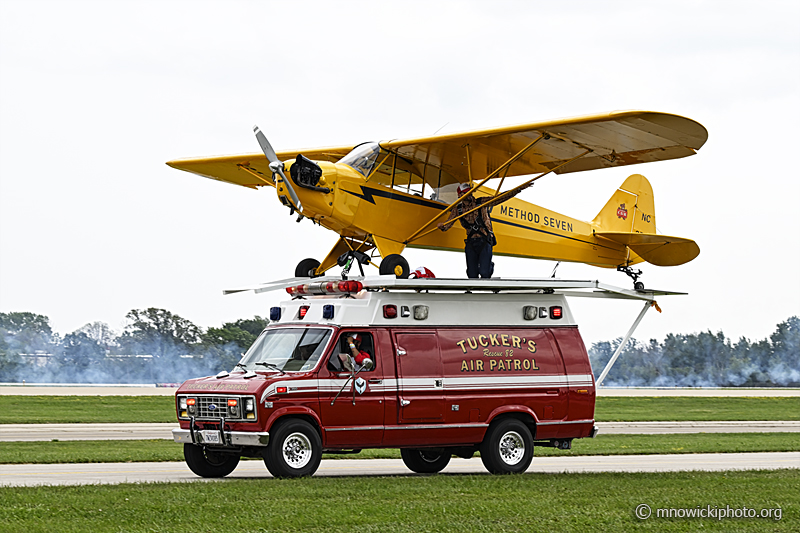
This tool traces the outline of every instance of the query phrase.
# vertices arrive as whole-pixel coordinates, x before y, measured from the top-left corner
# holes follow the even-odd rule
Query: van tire
[[[315,259],[311,258],[306,258],[298,263],[295,272],[295,277],[316,277],[318,276],[314,273],[319,266],[320,266],[320,262]]]
[[[415,473],[426,474],[438,473],[448,465],[452,455],[448,449],[441,449],[429,448],[427,449],[400,449],[401,457],[406,466]]]
[[[184,446],[184,453],[185,461],[192,472],[199,476],[207,478],[216,478],[223,477],[231,473],[236,467],[240,460],[240,456],[213,451],[206,447],[186,443]]]
[[[310,423],[301,419],[291,419],[280,424],[271,432],[269,444],[264,453],[264,460],[267,468],[274,477],[287,478],[310,476],[314,474],[319,466],[322,454],[322,447],[320,435]]]
[[[530,465],[533,458],[533,441],[530,430],[523,422],[514,418],[507,418],[491,425],[480,447],[480,452],[482,461],[487,470],[494,474],[507,474],[524,473]]]
[[[410,269],[407,260],[398,254],[390,254],[381,261],[379,268],[379,273],[382,275],[394,275],[400,279],[405,279],[409,277],[410,273]]]

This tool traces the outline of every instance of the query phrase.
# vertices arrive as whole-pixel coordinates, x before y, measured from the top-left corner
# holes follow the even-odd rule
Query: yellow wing
[[[267,160],[263,153],[255,153],[233,156],[222,156],[175,160],[167,162],[169,166],[212,179],[255,189],[267,185],[274,186],[272,179],[272,173]],[[353,149],[354,145],[343,147],[317,148],[306,150],[277,151],[276,154],[281,161],[287,161],[296,158],[298,154],[302,154],[310,159],[318,161],[337,161]]]
[[[624,111],[436,136],[380,142],[382,148],[396,154],[397,158],[381,156],[382,163],[371,179],[377,182],[394,182],[399,172],[408,175],[412,184],[423,182],[435,188],[454,183],[469,181],[470,171],[474,180],[483,179],[540,135],[547,136],[501,173],[510,176],[536,174],[548,171],[588,150],[588,154],[554,172],[558,174],[680,158],[692,155],[707,141],[707,131],[702,125],[690,119],[676,115],[643,111]],[[209,178],[252,188],[273,184],[265,155],[258,153],[235,156],[210,157],[169,161],[167,165]],[[281,161],[293,159],[300,153],[313,160],[334,162],[350,152],[355,145],[336,147],[276,152]]]
[[[680,158],[692,155],[707,141],[707,130],[699,123],[679,115],[641,111],[624,111],[565,119],[414,139],[382,142],[380,146],[415,164],[417,176],[423,176],[426,183],[434,187],[469,180],[470,170],[473,180],[483,179],[540,135],[547,136],[510,166],[507,175],[516,176],[542,173],[552,169],[588,150],[592,152],[554,172],[558,174]]]

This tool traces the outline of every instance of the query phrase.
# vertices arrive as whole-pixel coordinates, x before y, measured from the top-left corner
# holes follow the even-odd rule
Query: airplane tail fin
[[[653,192],[649,181],[643,176],[639,174],[632,174],[624,182],[614,193],[592,222],[603,231],[656,234],[656,227]]]
[[[699,255],[699,247],[695,242],[689,239],[660,235],[656,234],[656,226],[653,191],[649,182],[643,175],[635,174],[628,177],[611,197],[593,221],[596,237],[607,239],[626,246],[643,260],[659,266],[673,266],[687,263]],[[631,258],[629,264],[638,262],[635,258]]]

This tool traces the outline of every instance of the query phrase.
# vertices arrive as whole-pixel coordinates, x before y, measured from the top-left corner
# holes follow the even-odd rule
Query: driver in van
[[[366,351],[361,349],[361,345],[363,338],[363,334],[359,333],[353,333],[348,335],[345,342],[349,351],[357,365],[362,366],[367,359],[372,360],[372,356]],[[347,367],[347,354],[341,353],[339,357],[345,367]]]

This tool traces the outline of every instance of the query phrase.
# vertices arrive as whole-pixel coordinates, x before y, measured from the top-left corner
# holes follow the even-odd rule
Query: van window
[[[341,334],[336,344],[336,348],[328,363],[328,368],[333,371],[340,372],[350,371],[347,365],[345,354],[353,356],[353,349],[349,347],[351,339],[359,354],[354,359],[356,363],[355,370],[360,370],[361,373],[374,371],[377,365],[375,354],[374,344],[372,334],[358,331],[350,331]],[[361,363],[365,357],[369,357],[373,361],[373,366],[370,370],[362,369]]]

